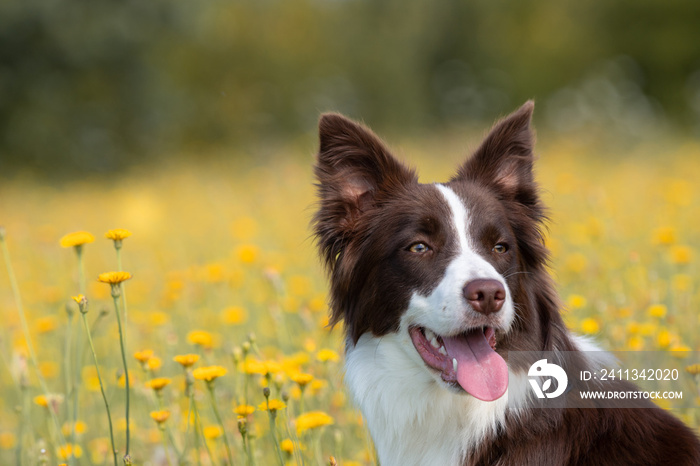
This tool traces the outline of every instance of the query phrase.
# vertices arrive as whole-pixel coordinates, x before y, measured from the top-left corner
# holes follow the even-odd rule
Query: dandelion
[[[675,228],[668,226],[663,226],[654,230],[653,234],[652,243],[660,245],[668,245],[673,244],[676,240],[676,232]]]
[[[250,415],[255,411],[255,407],[251,405],[243,404],[242,404],[238,406],[233,410],[237,415],[239,417],[246,417]]]
[[[237,252],[239,260],[244,263],[251,264],[255,262],[259,254],[259,250],[257,246],[248,244],[247,245],[243,245],[239,247]]]
[[[98,281],[103,283],[107,283],[113,286],[121,283],[132,278],[132,276],[129,272],[121,271],[113,271],[99,274]]]
[[[147,363],[149,359],[151,359],[154,355],[154,351],[150,349],[143,349],[145,350],[138,351],[133,354],[133,357],[142,364],[142,365]]]
[[[206,331],[202,330],[194,330],[189,332],[187,336],[187,340],[192,344],[200,346],[204,348],[208,348],[212,347],[213,342],[213,338],[212,334]]]
[[[679,359],[685,358],[689,356],[692,349],[688,346],[684,344],[679,343],[672,346],[670,350],[673,356]]]
[[[336,362],[340,359],[338,353],[330,349],[322,349],[317,353],[317,357],[318,361],[324,362],[333,361],[331,362]]]
[[[661,304],[656,304],[648,307],[647,312],[650,317],[661,318],[665,317],[667,310],[666,306]]]
[[[692,375],[696,376],[700,374],[700,364],[694,364],[692,365],[686,366],[685,370]]]
[[[110,239],[116,242],[121,241],[126,238],[130,237],[133,234],[129,230],[123,229],[111,229],[105,233],[105,238]]]
[[[692,251],[690,247],[682,245],[676,245],[671,248],[670,253],[670,258],[672,263],[680,265],[685,265],[691,262],[692,255]]]
[[[64,423],[61,429],[64,435],[69,435],[73,431],[78,434],[81,434],[85,432],[87,428],[85,422],[78,420],[74,424],[70,423]]]
[[[286,408],[286,404],[278,399],[271,399],[267,401],[260,404],[257,409],[261,411],[277,411]]]
[[[152,356],[152,357],[148,359],[145,365],[145,368],[149,371],[153,372],[157,370],[162,366],[162,359],[156,356]]]
[[[227,371],[228,370],[221,366],[207,366],[198,368],[193,371],[193,375],[195,379],[205,381],[209,383],[213,382],[216,378],[226,375]]]
[[[223,431],[221,427],[217,426],[208,426],[203,428],[203,434],[205,438],[211,440],[216,439],[222,436],[223,435]]]
[[[63,445],[58,448],[58,455],[63,459],[67,459],[71,457],[79,458],[82,457],[82,452],[83,454],[82,448],[78,445],[74,445],[70,443]]]
[[[296,420],[296,428],[298,433],[300,434],[308,430],[330,425],[334,423],[334,419],[323,411],[311,411],[298,416]]]
[[[152,389],[157,392],[161,390],[172,382],[170,378],[161,377],[159,378],[155,378],[145,382],[145,386]]]
[[[294,444],[292,440],[290,439],[285,439],[281,441],[280,446],[281,450],[291,456],[293,454],[294,450]]]
[[[197,354],[186,354],[182,355],[177,355],[172,359],[176,362],[182,365],[183,368],[187,368],[195,364],[201,357]]]
[[[296,373],[298,374],[294,374],[289,378],[296,383],[302,388],[312,381],[314,377],[310,374],[304,373]]]
[[[159,411],[154,411],[150,412],[150,417],[156,422],[160,425],[167,421],[169,419],[170,415],[170,411],[166,410],[157,410]]]
[[[232,306],[223,310],[221,315],[223,323],[230,325],[238,325],[242,324],[246,322],[248,317],[245,309],[239,306]]]
[[[95,237],[87,231],[77,231],[64,236],[60,239],[60,243],[61,247],[67,248],[74,247],[79,247],[85,244],[91,243],[95,241]]]
[[[570,309],[575,310],[580,309],[586,306],[587,302],[586,298],[583,296],[575,294],[573,294],[568,297],[568,304]]]

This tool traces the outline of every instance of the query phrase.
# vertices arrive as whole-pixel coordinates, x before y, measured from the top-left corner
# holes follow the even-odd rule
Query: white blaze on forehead
[[[463,203],[451,188],[449,188],[443,185],[437,184],[436,186],[445,198],[451,210],[453,218],[453,223],[457,233],[461,251],[473,250],[468,239],[467,232],[467,227],[468,221],[466,208]]]
[[[502,309],[497,315],[499,328],[506,329],[510,327],[514,316],[514,308],[511,295],[504,277],[483,257],[477,252],[474,241],[469,235],[469,227],[470,221],[468,209],[456,193],[447,186],[436,184],[436,188],[443,196],[451,212],[451,219],[446,219],[451,224],[455,237],[457,253],[445,269],[445,274],[436,287],[427,295],[413,294],[407,311],[402,320],[402,325],[417,325],[428,328],[441,335],[452,335],[456,330],[482,326],[484,316],[471,309],[463,295],[464,286],[469,282],[476,279],[495,279],[502,283],[506,291],[506,299]],[[492,323],[496,316],[491,316]]]

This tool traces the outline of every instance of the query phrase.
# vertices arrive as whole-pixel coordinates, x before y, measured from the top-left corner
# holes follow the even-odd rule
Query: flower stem
[[[106,395],[103,384],[100,372],[97,358],[92,339],[89,327],[85,313],[82,313],[82,318],[89,344],[92,354],[97,376],[99,383],[107,414],[109,427],[110,437],[114,462],[114,466],[118,466],[117,454],[117,450],[115,446],[113,431],[113,426],[109,402]]]
[[[121,284],[115,284],[112,288],[113,292],[112,294],[118,326],[120,342],[120,346],[125,378],[126,400],[125,416],[126,422],[126,448],[125,457],[129,457],[130,448],[130,425],[129,421],[130,397],[129,375],[126,354],[126,343],[124,340],[124,336],[119,309],[119,294],[115,294],[115,289],[121,292]]]
[[[45,380],[40,372],[37,359],[22,302],[18,284],[15,276],[5,238],[5,230],[0,226],[0,248],[2,251],[7,270],[12,291],[20,319],[23,335],[27,344],[29,354],[31,363],[41,387],[43,393],[48,399],[49,393],[48,388]],[[51,416],[56,430],[62,443],[65,444],[65,439],[62,434],[59,421],[54,411],[50,410]]]
[[[210,397],[211,404],[216,418],[222,430],[224,441],[226,447],[229,465],[233,466],[233,461],[232,454],[229,443],[224,424],[218,409],[215,398],[213,385],[211,382],[207,382],[207,387]]]
[[[275,421],[276,415],[276,410],[270,410],[268,405],[268,410],[270,426],[270,433],[272,437],[276,453],[277,453],[278,459],[280,466],[284,466],[284,462],[278,438],[277,439],[277,434]]]

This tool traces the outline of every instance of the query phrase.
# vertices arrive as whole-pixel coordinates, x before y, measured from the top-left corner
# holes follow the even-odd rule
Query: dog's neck
[[[483,402],[463,393],[452,392],[439,384],[427,371],[422,362],[416,362],[408,351],[414,351],[409,338],[400,338],[400,333],[392,333],[381,337],[364,334],[355,345],[348,343],[346,362],[346,382],[356,402],[362,411],[376,447],[380,462],[383,466],[402,465],[462,465],[470,454],[488,438],[492,438],[505,421],[508,393],[495,402]]]

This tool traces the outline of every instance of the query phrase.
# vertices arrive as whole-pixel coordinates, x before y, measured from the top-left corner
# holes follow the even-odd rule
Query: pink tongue
[[[499,398],[505,393],[508,383],[508,372],[507,365],[503,358],[492,349],[482,330],[476,330],[454,337],[443,337],[443,341],[449,357],[457,360],[457,381],[464,390],[476,398],[483,401],[493,401]]]

